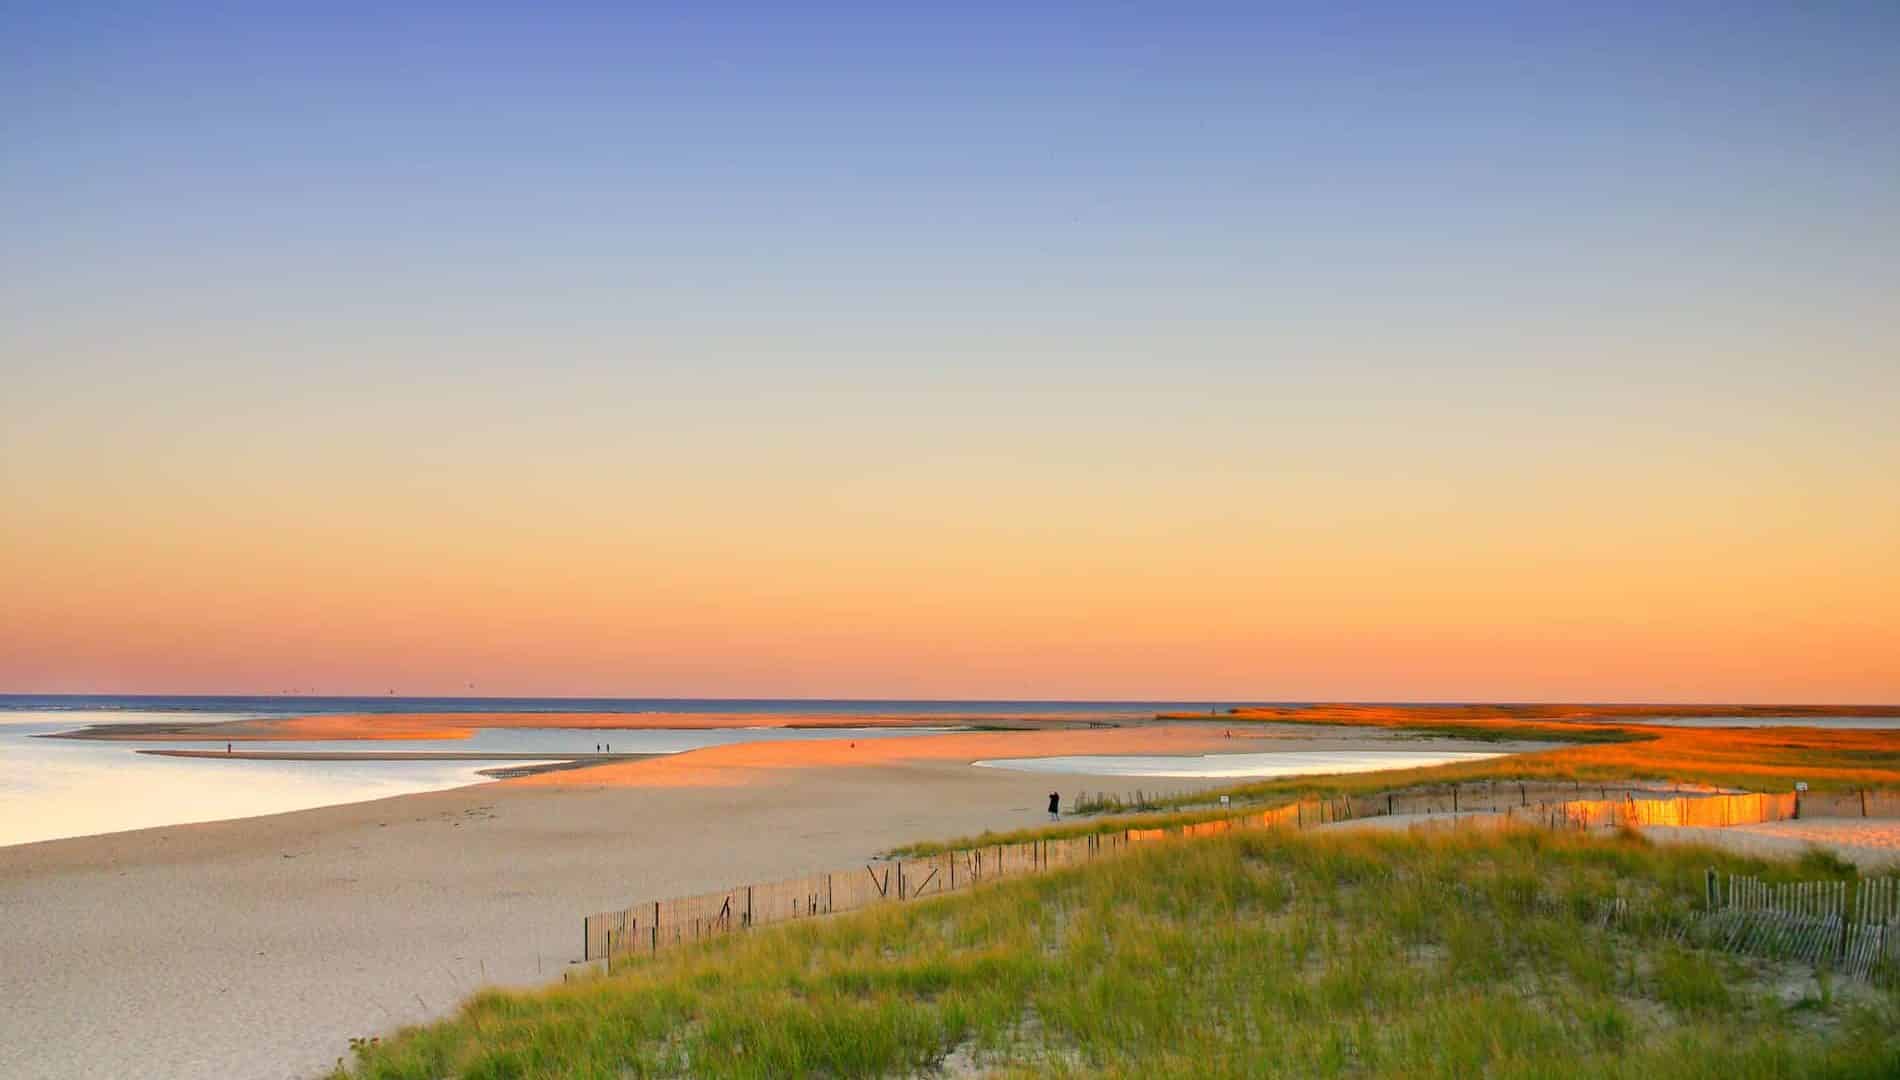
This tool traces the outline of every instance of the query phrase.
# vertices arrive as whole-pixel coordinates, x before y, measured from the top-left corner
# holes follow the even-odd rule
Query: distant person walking
[[[227,754],[232,753],[232,744],[229,742],[227,742]]]
[[[1060,799],[1059,792],[1051,791],[1048,796],[1048,811],[1051,821],[1059,820],[1059,803]]]

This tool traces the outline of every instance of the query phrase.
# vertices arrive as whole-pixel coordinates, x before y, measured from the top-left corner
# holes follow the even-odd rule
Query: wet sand
[[[471,751],[288,751],[254,750],[233,751],[177,749],[141,749],[134,752],[155,756],[215,760],[346,761],[562,761],[582,765],[641,760],[659,756],[655,754],[570,753],[541,753],[502,751],[485,752]]]
[[[529,712],[525,713],[412,713],[320,715],[207,722],[185,721],[91,725],[49,737],[113,741],[309,741],[463,739],[484,728],[614,730],[689,730],[743,728],[827,729],[861,727],[933,728],[958,726],[1028,730],[1109,726],[1107,721],[1091,722],[1070,717],[1021,716],[1008,718],[969,716],[790,715],[781,713],[657,713]]]
[[[1551,744],[1485,744],[1410,738],[1382,731],[1341,729],[1323,734],[1297,725],[1223,725],[1215,722],[1024,732],[975,732],[912,736],[901,739],[825,740],[795,743],[739,743],[632,763],[533,778],[522,783],[549,785],[705,786],[744,783],[761,772],[937,762],[966,763],[991,758],[1117,754],[1196,755],[1214,753],[1412,748],[1419,750],[1476,750],[1514,752],[1548,748]],[[1150,790],[1168,786],[1172,780],[1135,777]],[[1069,777],[1043,777],[1063,781],[1056,786],[1074,786]]]
[[[1232,782],[1048,776],[969,767],[974,758],[1069,753],[1194,753],[1405,745],[1387,733],[1251,727],[1228,740],[1217,723],[1093,730],[1010,732],[726,746],[459,789],[265,817],[0,847],[0,1077],[309,1077],[348,1053],[347,1040],[442,1015],[482,984],[531,985],[552,980],[580,953],[582,916],[639,901],[842,867],[904,842],[1040,824],[1046,792],[1190,790]],[[1426,740],[1420,749],[1460,749],[1450,740]],[[1466,749],[1514,749],[1489,742]]]

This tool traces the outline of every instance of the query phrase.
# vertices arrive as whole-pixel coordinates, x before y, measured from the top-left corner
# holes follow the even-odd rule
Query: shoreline
[[[235,751],[145,748],[133,751],[139,754],[164,757],[215,760],[329,761],[333,762],[370,761],[567,761],[581,765],[638,760],[671,755],[654,753],[542,753],[503,751],[286,751],[252,750]]]
[[[997,758],[1138,755],[1196,757],[1226,753],[1252,753],[1414,749],[1421,753],[1460,750],[1508,754],[1556,749],[1560,744],[1522,740],[1510,742],[1472,741],[1370,729],[1317,731],[1310,726],[1197,722],[1154,723],[1105,728],[994,732],[960,732],[858,741],[834,739],[793,742],[738,742],[623,764],[604,764],[564,775],[529,778],[521,783],[605,787],[681,787],[741,785],[757,774],[805,769],[942,764],[973,768],[977,761]],[[1077,770],[1059,773],[1018,773],[1050,780],[1092,781],[1110,778],[1148,784],[1182,778],[1126,776]],[[1200,777],[1195,780],[1231,785],[1247,778]]]
[[[1122,721],[1050,716],[987,717],[979,716],[794,715],[761,713],[534,713],[393,713],[331,714],[210,721],[100,723],[34,737],[40,738],[132,742],[379,741],[467,739],[477,730],[495,728],[612,731],[746,729],[824,730],[860,728],[931,728],[979,730],[1014,730],[1085,729],[1149,723],[1153,720]]]
[[[481,987],[546,985],[581,955],[580,918],[654,895],[684,895],[851,862],[918,840],[1038,825],[1049,790],[1061,789],[1066,804],[1078,787],[1123,796],[1157,787],[1155,778],[1035,775],[969,767],[979,757],[1115,751],[1131,742],[1179,753],[1356,746],[1448,748],[1448,740],[1396,740],[1386,732],[1233,732],[1205,724],[937,734],[885,739],[735,744],[295,812],[44,841],[0,848],[0,999],[0,1075],[87,1075],[311,1077],[348,1053],[348,1041],[441,1016]],[[1164,780],[1174,790],[1204,790],[1231,780]]]
[[[527,764],[498,766],[475,770],[484,779],[470,783],[514,779],[546,773],[588,768],[604,763],[642,760],[667,755],[594,753],[555,755],[520,752],[395,751],[387,752],[299,751],[230,751],[163,749],[145,748],[134,752],[154,756],[198,759],[351,762],[483,761],[522,762]]]

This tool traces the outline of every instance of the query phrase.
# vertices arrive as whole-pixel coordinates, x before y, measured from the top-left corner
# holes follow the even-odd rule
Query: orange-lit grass
[[[1773,792],[1787,792],[1799,781],[1816,790],[1900,788],[1900,730],[1850,730],[1815,728],[1691,729],[1601,719],[1623,709],[1641,715],[1769,715],[1896,715],[1900,710],[1843,709],[1834,707],[1456,706],[1400,707],[1367,704],[1233,709],[1230,719],[1382,728],[1482,740],[1509,739],[1571,741],[1574,745],[1480,761],[1410,769],[1327,776],[1285,777],[1152,800],[1151,805],[1171,813],[1088,817],[1054,826],[915,843],[893,849],[893,855],[924,855],[955,848],[1213,820],[1308,796],[1363,795],[1414,787],[1490,780],[1601,781],[1647,780]],[[1224,793],[1243,807],[1219,811],[1208,805]]]
[[[1236,709],[1232,719],[1430,731],[1434,734],[1576,741],[1580,735],[1592,741],[1553,750],[1484,761],[1407,771],[1401,783],[1429,783],[1487,779],[1642,779],[1700,783],[1762,791],[1787,791],[1799,780],[1819,789],[1900,787],[1900,731],[1795,727],[1735,728],[1676,728],[1642,723],[1643,719],[1664,716],[1725,716],[1768,717],[1900,715],[1900,708],[1856,706],[1445,705],[1439,706],[1320,705]],[[1393,773],[1371,773],[1339,778],[1317,778],[1299,782],[1298,791],[1367,791],[1394,786]],[[1278,784],[1245,786],[1242,791],[1293,790]]]

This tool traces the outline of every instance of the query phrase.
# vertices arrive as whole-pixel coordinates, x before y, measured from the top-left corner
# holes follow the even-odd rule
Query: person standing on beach
[[[1052,821],[1059,820],[1059,792],[1052,791],[1048,796],[1048,813]]]

